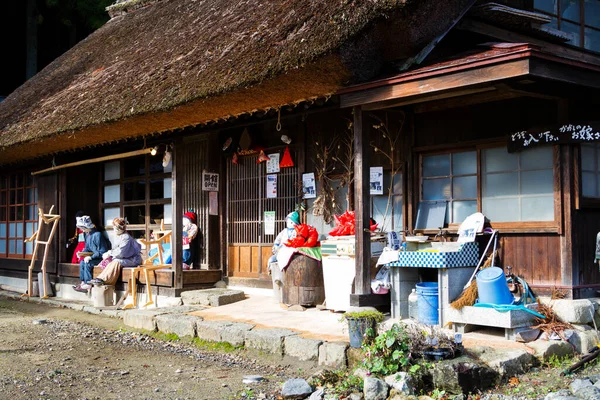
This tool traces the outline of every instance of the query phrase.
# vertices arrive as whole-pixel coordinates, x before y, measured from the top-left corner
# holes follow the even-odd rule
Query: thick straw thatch
[[[180,0],[142,1],[135,11],[119,15],[56,60],[0,103],[0,164],[65,150],[197,124],[331,94],[344,85],[369,78],[380,71],[384,62],[409,56],[448,27],[469,1],[456,0],[443,5],[434,0],[276,0],[272,1]]]

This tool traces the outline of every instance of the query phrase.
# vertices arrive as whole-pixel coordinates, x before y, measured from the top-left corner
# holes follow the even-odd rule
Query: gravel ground
[[[284,381],[312,373],[311,365],[287,360],[273,360],[263,355],[254,360],[242,349],[227,353],[206,350],[186,341],[164,341],[143,333],[127,331],[120,320],[37,304],[11,300],[0,300],[0,397],[7,399],[235,399],[243,398],[275,399]],[[260,375],[266,379],[262,382],[249,385],[242,382],[243,378],[250,375]]]

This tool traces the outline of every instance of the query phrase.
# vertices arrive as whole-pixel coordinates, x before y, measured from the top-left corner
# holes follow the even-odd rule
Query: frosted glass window
[[[172,198],[172,179],[170,178],[166,178],[168,179],[164,179],[164,198]]]
[[[29,220],[36,220],[37,218],[37,207],[34,205],[28,205],[30,206],[26,206],[26,219]]]
[[[5,223],[0,223],[0,237],[6,237],[7,229],[7,224]]]
[[[11,223],[10,225],[9,223],[9,237],[15,237],[16,235],[16,225],[15,223]]]
[[[28,255],[32,255],[33,253],[33,242],[28,242],[26,243],[25,244],[26,254]],[[1,249],[0,251],[1,253]]]
[[[521,200],[522,202],[521,221],[539,221],[554,220],[554,197],[549,195],[550,196],[544,196],[526,197]]]
[[[518,169],[518,153],[510,153],[504,148],[495,148],[493,149],[488,149],[484,151],[485,156],[484,159],[483,172],[486,173],[504,171],[514,171]]]
[[[452,153],[452,175],[460,175],[477,174],[477,153],[473,151],[472,152]]]
[[[542,221],[549,221],[554,220],[554,190],[553,151],[552,147],[543,147],[524,151],[508,155],[505,148],[497,149],[487,149],[482,151],[482,162],[486,169],[482,177],[482,212],[493,222]]]
[[[467,217],[472,214],[477,212],[477,201],[454,201],[452,204],[452,221],[458,222],[463,221]]]
[[[534,194],[553,194],[554,190],[553,171],[551,170],[531,171],[525,171],[521,173],[521,194],[527,195]]]
[[[561,0],[560,3],[561,18],[568,19],[575,22],[580,22],[580,0]]]
[[[109,185],[104,187],[104,202],[106,203],[110,203],[119,202],[120,200],[120,185]]]
[[[16,229],[17,235],[15,236],[19,237],[23,237],[23,225],[22,223],[18,223],[17,225],[16,223]]]
[[[582,174],[581,172],[582,180],[582,195],[585,197],[589,197],[596,198],[600,197],[600,146],[597,144],[587,145],[582,143],[581,148],[581,164]]]
[[[24,242],[20,240],[19,240],[17,241],[16,242],[16,253],[18,254],[22,254],[23,252],[23,248]]]
[[[7,241],[3,239],[1,240],[0,241],[0,253],[6,253]]]
[[[106,181],[110,180],[119,179],[120,177],[120,162],[118,161],[112,161],[114,162],[109,162],[104,164],[104,180]]]
[[[167,224],[172,224],[172,206],[171,204],[167,204],[165,205],[164,206],[164,223]]]
[[[383,183],[384,187],[384,195],[377,195],[371,196],[371,216],[378,224],[378,228],[386,232],[394,230],[398,230],[402,229],[402,174],[398,173],[394,175],[393,184],[391,184],[391,177],[390,171],[384,171]],[[336,202],[345,207],[345,194],[347,193],[347,188],[336,190]],[[338,193],[343,193],[344,196],[338,200],[337,197]],[[391,185],[392,194],[390,199],[388,189]]]
[[[112,222],[114,218],[120,217],[120,209],[119,207],[115,207],[113,208],[106,208],[104,211],[104,217],[105,225],[112,225]]]
[[[477,198],[477,176],[467,176],[465,177],[457,177],[453,178],[452,197],[455,198]]]
[[[422,172],[424,177],[446,176],[450,175],[450,154],[444,154],[440,155],[429,156],[423,157],[422,166]]]
[[[9,243],[9,254],[15,254],[16,252],[16,241],[14,240],[10,240]]]
[[[394,196],[394,211],[393,209],[394,224],[393,228],[395,231],[399,231],[403,229],[402,210],[403,203],[402,198],[401,196]]]
[[[502,222],[519,221],[519,202],[518,198],[499,198],[497,199],[485,199],[482,203],[482,212],[491,222]]]
[[[492,198],[518,195],[518,173],[514,172],[515,173],[503,173],[486,175],[483,179],[483,198]]]
[[[428,179],[423,181],[423,200],[442,200],[451,198],[451,187],[449,178],[443,178],[439,179]]]
[[[385,231],[389,230],[390,226],[389,218],[384,218],[386,210],[388,200],[387,196],[373,196],[373,205],[371,215],[374,220],[378,223],[380,228]],[[385,221],[385,226],[383,225]]]
[[[557,5],[557,0],[534,0],[534,8],[538,10],[544,11],[552,14],[556,14],[558,12]]]
[[[551,169],[554,163],[553,156],[553,149],[550,145],[546,147],[540,147],[528,150],[522,153],[524,157],[521,157],[521,169],[527,170],[536,169],[543,169],[547,168]]]

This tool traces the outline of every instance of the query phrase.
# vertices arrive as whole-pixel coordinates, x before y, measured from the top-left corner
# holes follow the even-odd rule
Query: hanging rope
[[[276,128],[277,132],[281,131],[282,128],[280,118],[281,114],[280,116],[280,109],[278,109],[278,118]]]

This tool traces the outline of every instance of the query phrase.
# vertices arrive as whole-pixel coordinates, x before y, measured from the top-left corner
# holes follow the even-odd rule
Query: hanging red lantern
[[[270,160],[270,158],[265,154],[263,150],[261,150],[257,159],[256,164]]]

